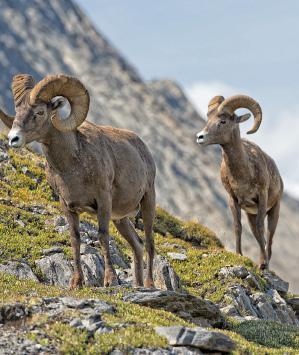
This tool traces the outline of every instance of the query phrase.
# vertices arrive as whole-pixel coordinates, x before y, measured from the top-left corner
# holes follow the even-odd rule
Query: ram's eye
[[[44,111],[39,111],[38,110],[37,115],[43,115],[44,113]]]

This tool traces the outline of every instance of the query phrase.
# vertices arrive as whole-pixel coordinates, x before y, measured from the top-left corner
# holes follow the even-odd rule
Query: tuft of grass
[[[38,214],[33,214],[20,208],[11,206],[5,206],[0,204],[0,263],[4,263],[9,260],[13,260],[24,259],[34,266],[34,261],[42,255],[42,250],[58,244],[63,245],[69,245],[69,238],[63,233],[59,233],[55,231],[52,225],[45,223],[49,216]]]
[[[255,343],[272,348],[278,348],[289,347],[294,349],[298,349],[299,354],[299,331],[298,327],[287,325],[282,324],[271,321],[265,321],[260,320],[258,321],[246,321],[232,326],[232,330],[237,333],[241,335],[246,339]]]
[[[208,228],[198,223],[190,221],[185,223],[179,219],[173,216],[166,211],[160,207],[157,207],[156,212],[156,216],[154,226],[154,230],[155,232],[164,236],[168,236],[171,235],[172,237],[181,239],[192,243],[192,245],[203,248],[213,247],[217,247],[222,248],[222,244],[215,234]]]

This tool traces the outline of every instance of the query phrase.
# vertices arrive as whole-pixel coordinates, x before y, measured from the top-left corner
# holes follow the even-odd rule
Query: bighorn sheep
[[[140,138],[131,131],[96,125],[85,120],[89,109],[89,94],[83,84],[75,78],[63,75],[48,76],[35,85],[34,79],[29,75],[15,75],[12,86],[16,112],[15,118],[8,116],[1,112],[0,119],[11,129],[8,136],[10,147],[21,147],[33,141],[40,142],[47,161],[46,173],[48,181],[59,194],[61,205],[69,224],[74,263],[74,271],[70,284],[71,288],[83,286],[83,276],[80,258],[79,213],[84,212],[97,214],[99,226],[99,237],[102,247],[105,264],[104,286],[117,284],[118,280],[110,256],[108,235],[109,229],[109,221],[112,220],[120,234],[125,238],[133,250],[134,260],[135,286],[143,286],[143,243],[130,221],[129,216],[133,216],[141,209],[144,224],[147,259],[146,277],[144,283],[146,287],[153,287],[153,268],[154,244],[152,232],[155,213],[155,164],[149,150]],[[65,119],[60,117],[58,110],[65,102],[67,98],[71,107],[70,115]]]
[[[274,161],[255,144],[240,137],[239,123],[247,121],[251,114],[246,114],[239,116],[234,113],[239,108],[245,108],[251,111],[255,119],[253,128],[246,133],[251,134],[257,131],[262,121],[262,111],[260,105],[250,97],[243,95],[237,95],[226,99],[222,96],[216,96],[209,102],[207,123],[204,129],[197,134],[197,143],[202,145],[219,144],[222,148],[221,180],[229,196],[229,205],[233,216],[236,241],[236,252],[242,255],[241,242],[242,227],[241,222],[241,208],[246,212],[250,227],[260,247],[260,269],[267,268],[272,252],[272,242],[278,221],[281,196],[283,192],[283,183],[278,170]],[[264,221],[267,214],[268,218],[267,248],[265,248],[264,229]]]

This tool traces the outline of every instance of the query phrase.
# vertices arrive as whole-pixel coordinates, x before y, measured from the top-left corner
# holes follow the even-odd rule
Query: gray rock
[[[191,355],[196,354],[200,355],[204,353],[199,350],[199,349],[188,347],[171,347],[173,348],[165,349],[134,349],[132,353],[132,354],[137,355]],[[119,353],[114,354],[114,352],[110,354],[117,355],[119,355]]]
[[[81,255],[81,260],[84,279],[85,285],[88,286],[103,286],[104,278],[104,262],[102,257],[98,254],[92,253],[87,254]]]
[[[123,297],[123,300],[153,308],[162,309],[176,314],[182,318],[200,325],[215,325],[222,324],[223,320],[219,308],[209,301],[193,296],[189,294],[179,293],[172,291],[160,291],[154,290],[143,289],[129,293]]]
[[[232,305],[229,305],[220,309],[222,313],[223,313],[228,316],[239,316],[239,314],[236,308]]]
[[[85,307],[90,306],[90,302],[87,300],[83,299],[83,300],[70,297],[63,297],[58,300],[62,303],[62,304],[69,308],[80,309],[84,308]]]
[[[26,262],[22,261],[9,261],[5,264],[0,264],[0,272],[4,272],[15,276],[20,279],[30,279],[36,281],[38,281],[38,279],[34,273],[33,272],[31,268]]]
[[[291,306],[293,310],[297,312],[298,311],[299,313],[299,297],[297,296],[295,297],[289,298],[287,299],[287,303]]]
[[[230,288],[230,292],[229,293],[232,299],[233,304],[240,314],[244,316],[251,316],[256,317],[258,316],[256,311],[251,302],[251,298],[247,295],[246,290],[242,287],[244,286],[237,285]]]
[[[54,220],[54,225],[55,227],[59,227],[66,226],[67,224],[67,219],[66,221],[65,217],[61,216],[57,216]]]
[[[1,150],[0,151],[0,162],[7,160],[8,160],[8,155],[5,151]]]
[[[31,311],[30,309],[23,304],[16,302],[17,303],[9,304],[4,304],[0,306],[0,323],[4,323],[8,321],[15,321],[21,319],[30,315]]]
[[[255,276],[253,274],[249,273],[249,274],[245,279],[245,280],[250,287],[256,289],[261,290],[260,284],[259,283]]]
[[[243,266],[228,266],[221,268],[218,273],[220,277],[224,278],[231,277],[238,277],[242,279],[246,278],[249,274],[248,270]]]
[[[65,287],[69,286],[70,281],[72,273],[72,268],[71,264],[62,253],[50,255],[36,261],[36,264],[42,272],[44,280],[47,284],[64,286]]]
[[[55,246],[45,249],[42,250],[43,255],[49,255],[59,253],[63,253],[63,249],[61,247],[57,246]]]
[[[180,280],[178,276],[175,272],[166,258],[159,255],[156,255],[154,261],[154,278],[155,286],[160,289],[165,290],[177,291],[178,292],[182,291],[182,288]]]
[[[109,239],[109,248],[111,256],[112,261],[114,265],[116,265],[120,268],[125,269],[129,268],[129,266],[123,258],[121,253],[117,246],[116,242],[115,241],[111,236]]]
[[[174,260],[183,261],[187,260],[187,258],[186,254],[173,252],[168,252],[167,254],[170,258]]]
[[[266,269],[263,273],[263,275],[266,280],[272,287],[273,288],[277,290],[278,292],[287,293],[289,288],[289,283],[283,280],[272,272],[267,270]]]
[[[167,337],[170,345],[175,346],[190,346],[205,350],[212,351],[230,352],[235,348],[235,344],[228,336],[221,333],[216,332],[207,330],[203,328],[188,328],[180,326],[174,326],[170,327],[159,327],[155,328],[156,332],[161,336]]]

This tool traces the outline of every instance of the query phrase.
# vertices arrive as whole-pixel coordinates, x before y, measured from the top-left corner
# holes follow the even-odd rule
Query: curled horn
[[[27,74],[18,74],[13,77],[12,86],[12,90],[15,106],[16,108],[22,104],[24,103],[28,103],[31,90],[35,87],[35,82],[32,76]]]
[[[220,114],[225,112],[230,114],[231,116],[237,109],[241,108],[245,108],[251,111],[254,117],[254,124],[251,130],[248,131],[247,134],[251,134],[256,132],[258,129],[261,123],[262,119],[262,110],[260,106],[255,100],[248,96],[244,95],[236,95],[228,98],[223,101],[218,108],[218,113],[221,113]]]
[[[78,79],[60,74],[62,75],[49,75],[39,82],[33,89],[30,94],[30,104],[33,105],[41,101],[48,103],[56,96],[62,96],[69,100],[71,108],[70,115],[64,119],[61,118],[58,113],[55,113],[51,119],[54,127],[61,131],[67,132],[75,129],[86,119],[89,108],[89,104],[90,100],[88,91],[82,83]]]
[[[208,114],[212,111],[216,109],[224,100],[224,97],[222,96],[215,96],[209,101],[208,108]]]

